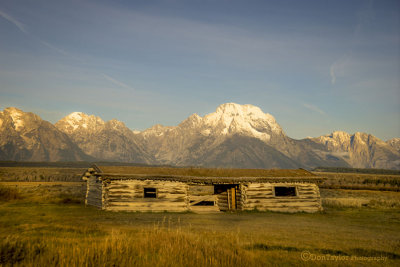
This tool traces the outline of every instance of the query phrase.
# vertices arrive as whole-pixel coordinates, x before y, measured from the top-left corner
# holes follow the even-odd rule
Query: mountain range
[[[165,164],[179,166],[195,166],[245,168],[311,168],[319,166],[400,169],[400,138],[394,138],[385,142],[372,135],[358,132],[354,134],[338,131],[323,136],[298,140],[288,137],[273,116],[252,105],[241,105],[233,103],[227,103],[219,106],[216,111],[203,117],[193,114],[176,126],[168,126],[156,125],[143,131],[132,131],[124,123],[114,119],[106,122],[99,117],[78,112],[71,113],[54,124],[43,120],[38,115],[15,108],[7,108],[0,112],[0,160],[31,161],[97,161],[132,162],[150,164]]]

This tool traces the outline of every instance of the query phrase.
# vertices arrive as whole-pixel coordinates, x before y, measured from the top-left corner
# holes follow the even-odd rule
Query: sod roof
[[[304,182],[318,182],[324,179],[304,169],[238,169],[216,168],[205,168],[195,167],[191,168],[167,167],[158,167],[114,166],[94,166],[95,172],[94,174],[102,179],[138,179],[143,180],[147,179],[156,180],[163,180],[189,182],[210,183],[224,183],[247,182],[293,182],[297,181]]]

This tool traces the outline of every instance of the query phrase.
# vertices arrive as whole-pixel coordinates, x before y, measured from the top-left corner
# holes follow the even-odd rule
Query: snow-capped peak
[[[82,112],[73,112],[62,119],[56,123],[57,128],[61,130],[70,134],[81,128],[87,129],[91,129],[95,130],[96,128],[100,126],[104,126],[105,122],[99,117],[92,115],[88,115]]]
[[[226,104],[222,104],[217,108],[216,113],[221,113],[228,114],[232,116],[236,116],[245,114],[249,114],[262,117],[266,114],[258,107],[249,104],[243,105],[238,104],[234,103],[224,103]]]
[[[198,126],[201,121],[202,121],[202,117],[195,113],[191,115],[179,124],[180,127],[194,127]]]
[[[337,147],[342,145],[343,144],[349,144],[350,142],[351,135],[346,132],[342,131],[335,131],[330,134],[321,136],[316,138],[310,138],[318,140],[318,142],[323,143],[332,147]]]
[[[18,131],[22,130],[25,125],[25,123],[22,117],[23,117],[24,113],[23,111],[17,108],[13,107],[9,107],[9,108],[4,109],[3,113],[5,113],[9,115],[12,119],[14,126],[15,130]]]
[[[282,128],[277,123],[272,115],[265,113],[258,107],[251,105],[242,105],[234,103],[227,103],[219,106],[216,110],[216,112],[206,115],[202,120],[203,127],[202,134],[208,135],[212,133],[225,135],[228,134],[242,134],[258,138],[266,142],[270,140],[272,134],[277,135],[283,134]]]
[[[345,140],[347,140],[352,136],[348,133],[343,131],[334,131],[330,136],[330,137],[342,142]]]
[[[209,123],[213,124],[214,123],[219,123],[222,118],[224,124],[228,127],[234,118],[235,118],[238,124],[242,120],[249,122],[250,121],[262,120],[267,122],[273,126],[276,131],[281,128],[276,122],[273,116],[267,113],[265,113],[258,107],[252,105],[246,104],[248,105],[242,105],[234,103],[227,103],[221,105],[217,108],[216,112],[209,114],[205,116],[205,120]]]
[[[88,117],[89,116],[84,113],[80,112],[74,112],[70,114],[65,118],[68,118],[72,120],[79,121],[83,119],[84,118]]]
[[[144,138],[149,138],[147,137],[154,136],[159,137],[164,135],[167,132],[172,130],[176,128],[176,126],[164,126],[160,124],[156,124],[151,127],[141,132]]]

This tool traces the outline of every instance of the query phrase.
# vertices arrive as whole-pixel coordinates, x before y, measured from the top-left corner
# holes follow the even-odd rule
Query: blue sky
[[[289,136],[297,139],[326,134],[336,130],[371,133],[385,140],[400,136],[400,21],[400,1],[394,1],[236,1],[232,0],[154,1],[81,1],[1,0],[0,8],[0,109],[10,106],[37,113],[44,119],[55,122],[71,112],[80,111],[99,116],[105,120],[115,118],[124,122],[132,129],[145,129],[155,124],[176,125],[194,112],[203,115],[214,111],[218,105],[228,102],[255,105],[274,116]]]

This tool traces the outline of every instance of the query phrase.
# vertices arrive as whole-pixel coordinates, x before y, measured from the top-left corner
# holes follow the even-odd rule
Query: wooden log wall
[[[225,191],[223,192],[218,194],[217,197],[217,204],[220,210],[223,211],[227,211],[229,210],[228,199],[228,195],[227,191]]]
[[[232,185],[232,187],[227,187],[224,191],[224,192],[218,194],[217,197],[217,203],[220,210],[223,211],[243,210],[244,208],[243,195],[243,185],[239,184],[241,185]],[[233,194],[232,190],[234,190],[234,201],[232,201],[232,194]]]
[[[102,181],[98,180],[95,176],[90,176],[86,178],[87,182],[87,189],[85,203],[86,205],[90,205],[95,206],[99,208],[102,208]]]
[[[237,209],[240,210],[244,210],[245,204],[244,200],[245,196],[245,186],[242,184],[240,184],[237,189],[236,191],[236,195]]]
[[[322,210],[319,188],[316,184],[304,182],[288,183],[243,183],[236,185],[234,189],[229,186],[220,193],[215,194],[213,185],[188,184],[182,182],[154,180],[114,180],[102,181],[91,175],[84,177],[87,181],[87,190],[85,203],[103,209],[116,211],[120,210],[127,211],[152,211],[157,212],[168,211],[179,212],[190,210],[197,212],[213,212],[233,210],[267,210],[283,212],[316,212]],[[275,196],[274,191],[274,186],[294,186],[296,189],[296,196],[291,196],[285,197]],[[144,188],[155,188],[157,192],[157,198],[144,198]],[[211,201],[215,203],[213,206],[196,206],[195,204],[202,201]],[[232,199],[232,193],[236,193],[234,201]],[[231,205],[235,201],[235,208]]]
[[[187,183],[166,181],[146,180],[113,180],[104,183],[103,203],[106,210],[119,211],[144,211],[161,212],[165,211],[176,212],[180,212],[188,210],[188,187]],[[144,198],[144,188],[156,188],[157,198]]]
[[[316,184],[308,183],[250,183],[242,185],[242,190],[243,210],[253,210],[255,209],[263,211],[268,210],[282,212],[316,212],[322,210],[320,195],[318,186]],[[274,186],[295,186],[297,194],[296,196],[283,197],[275,196],[274,193]]]
[[[189,199],[189,210],[190,210],[197,213],[206,212],[218,212],[220,211],[217,205],[217,195],[214,194],[214,186],[193,184],[194,185],[189,185],[189,189],[188,193]],[[192,203],[196,203],[200,201],[210,201],[214,202],[214,206],[197,206],[192,204]]]

